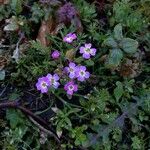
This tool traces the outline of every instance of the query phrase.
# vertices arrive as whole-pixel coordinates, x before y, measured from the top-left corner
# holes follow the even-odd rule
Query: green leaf
[[[118,44],[117,46],[117,43],[114,38],[110,37],[108,38],[104,41],[104,45],[106,45],[110,47],[117,48]]]
[[[135,40],[128,38],[123,38],[123,39],[120,44],[121,44],[122,47],[125,52],[131,54],[136,52],[138,47],[138,42]]]
[[[20,113],[17,111],[13,109],[8,109],[6,113],[6,117],[8,121],[9,120],[11,128],[13,128],[13,129],[17,127],[18,124],[24,124],[24,121]]]
[[[76,64],[77,63],[81,63],[83,60],[83,58],[81,57],[79,57],[75,59]]]
[[[0,70],[0,80],[4,80],[5,78],[5,70]]]
[[[117,86],[114,90],[114,95],[117,101],[117,103],[122,96],[124,91],[123,89],[123,86],[121,82],[117,81],[116,84]]]
[[[108,61],[106,65],[108,66],[106,67],[116,67],[120,64],[121,60],[123,57],[123,52],[119,49],[112,49],[109,54],[108,59]]]
[[[137,150],[141,150],[142,148],[143,143],[142,142],[140,138],[136,136],[135,136],[131,138],[132,140],[132,145],[131,145],[133,149]]]
[[[115,26],[114,31],[114,38],[119,41],[123,39],[122,29],[122,25],[120,24],[119,24]]]
[[[11,6],[13,10],[14,10],[16,14],[19,14],[22,10],[22,2],[24,1],[20,0],[12,0],[11,2]]]
[[[85,62],[87,66],[93,66],[94,64],[95,63],[91,60],[86,60]]]

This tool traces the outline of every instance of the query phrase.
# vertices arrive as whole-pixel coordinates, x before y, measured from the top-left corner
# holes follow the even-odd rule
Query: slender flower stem
[[[78,108],[79,108],[82,109],[80,108],[85,109],[83,107],[69,103],[67,102],[58,95],[55,93],[53,94],[65,105],[71,110],[72,110],[72,107],[71,106]],[[77,117],[82,118],[84,117],[84,115],[80,116],[78,113],[74,112],[74,113]]]
[[[82,109],[85,109],[81,106],[80,106],[73,104],[69,103],[59,96],[58,94],[54,93],[53,93],[64,105],[68,106],[69,109],[69,107],[72,108],[70,106]]]

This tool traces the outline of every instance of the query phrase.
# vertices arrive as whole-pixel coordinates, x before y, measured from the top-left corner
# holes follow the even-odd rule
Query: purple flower
[[[41,91],[41,93],[47,93],[48,91],[48,86],[50,86],[50,82],[49,82],[47,77],[43,77],[39,78],[37,83],[36,84],[37,90]]]
[[[86,72],[86,67],[84,66],[78,66],[78,68],[76,72],[76,76],[79,82],[80,80],[81,82],[84,81],[84,80],[89,78],[90,76],[90,74],[87,70]]]
[[[73,79],[74,78],[76,77],[76,73],[77,67],[75,63],[70,62],[69,65],[69,67],[65,67],[65,70],[68,74],[69,72],[69,78]]]
[[[68,82],[66,85],[65,83],[64,90],[68,92],[66,93],[69,95],[74,95],[72,94],[78,90],[78,85],[76,84],[72,81]]]
[[[85,44],[84,48],[83,46],[81,47],[80,48],[80,53],[84,55],[81,55],[84,57],[82,58],[88,59],[92,56],[95,56],[96,52],[96,49],[95,48],[91,48],[92,46],[92,45],[90,42],[89,44]]]
[[[64,42],[68,43],[72,43],[74,39],[75,40],[77,37],[75,33],[70,33],[66,35],[63,39]]]
[[[47,76],[48,80],[49,84],[50,82],[50,86],[54,87],[56,90],[60,84],[58,81],[59,80],[59,76],[57,74],[51,75],[52,74],[47,74],[46,78]]]
[[[57,13],[58,17],[58,21],[61,22],[66,22],[70,21],[77,15],[77,11],[73,5],[73,4],[69,2],[63,5],[63,6],[58,9]]]
[[[54,50],[51,55],[53,59],[58,59],[60,55],[60,52],[58,50]]]

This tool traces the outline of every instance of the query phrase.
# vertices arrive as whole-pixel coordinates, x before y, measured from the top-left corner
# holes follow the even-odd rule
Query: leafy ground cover
[[[68,1],[64,0],[1,0],[0,3],[0,149],[9,150],[82,150],[148,150],[150,147],[150,89],[150,5],[150,0],[92,0],[88,1],[82,0],[74,0]]]

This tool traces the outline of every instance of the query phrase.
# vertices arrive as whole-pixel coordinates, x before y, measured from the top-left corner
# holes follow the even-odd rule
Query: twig
[[[58,143],[60,143],[59,139],[52,128],[48,125],[46,121],[40,117],[35,115],[35,114],[26,108],[21,106],[19,106],[19,102],[17,101],[12,101],[14,102],[10,102],[0,103],[0,109],[3,108],[12,108],[21,110],[24,114],[33,119],[40,125],[40,129],[42,126],[43,131],[45,128],[45,131],[48,131],[55,139]]]
[[[28,118],[32,121],[30,122],[32,122],[42,131],[49,135],[50,136],[54,137],[57,141],[59,144],[60,142],[60,141],[56,135],[52,132],[44,128],[42,127],[44,126],[42,126],[31,117]]]

